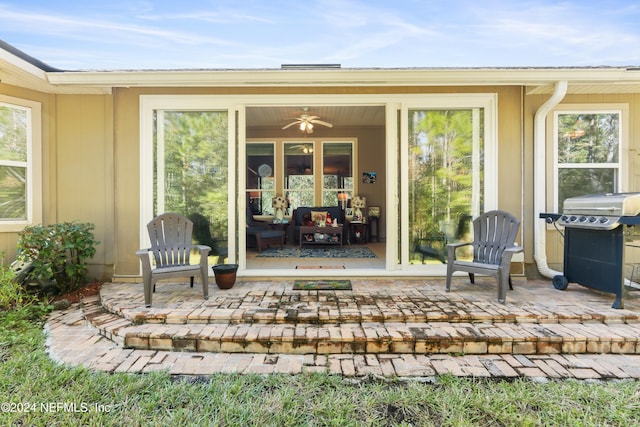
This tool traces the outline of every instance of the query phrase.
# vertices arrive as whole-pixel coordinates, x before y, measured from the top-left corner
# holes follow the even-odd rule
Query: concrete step
[[[412,316],[391,316],[381,321],[371,322],[354,319],[348,322],[340,322],[334,319],[326,322],[310,323],[298,317],[298,322],[243,322],[255,318],[250,316],[234,316],[235,310],[226,312],[227,316],[208,317],[207,322],[192,323],[189,315],[167,313],[162,323],[158,321],[158,312],[151,312],[150,323],[137,323],[105,310],[97,297],[86,299],[83,303],[85,318],[106,337],[123,347],[148,350],[240,353],[319,354],[385,354],[389,353],[440,354],[560,354],[593,353],[640,354],[640,322],[624,322],[609,318],[609,324],[595,318],[581,319],[564,316],[561,322],[537,323],[528,315],[519,320],[517,314],[507,321],[498,313],[493,317],[484,316],[482,321],[463,322],[456,314],[450,316],[454,321],[441,316],[429,321],[414,321]],[[548,314],[542,317],[548,320]]]
[[[242,324],[136,325],[120,328],[115,335],[121,338],[124,346],[128,348],[158,350],[240,353],[325,354],[357,353],[368,354],[395,353],[434,354],[530,354],[593,353],[637,354],[639,350],[640,325],[526,324],[500,323],[462,323],[437,322],[433,323],[369,323],[326,326],[305,324],[289,325],[256,325]]]
[[[509,306],[493,301],[474,301],[445,299],[437,292],[427,296],[407,295],[386,295],[362,293],[350,293],[337,296],[335,292],[297,292],[293,293],[276,293],[254,292],[242,297],[214,297],[204,303],[175,303],[170,306],[145,308],[143,303],[132,302],[129,306],[123,305],[121,300],[104,298],[102,304],[104,308],[133,323],[188,324],[219,323],[246,324],[328,324],[394,322],[435,322],[439,321],[477,323],[483,322],[524,323],[636,323],[640,322],[640,314],[636,311],[614,309],[608,306],[578,305],[570,304],[550,306],[530,304],[519,307]]]

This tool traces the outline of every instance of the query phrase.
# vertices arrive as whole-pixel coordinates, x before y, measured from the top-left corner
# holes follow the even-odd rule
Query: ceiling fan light
[[[305,131],[306,125],[306,123],[305,122],[301,122],[300,125],[300,129],[301,131]]]

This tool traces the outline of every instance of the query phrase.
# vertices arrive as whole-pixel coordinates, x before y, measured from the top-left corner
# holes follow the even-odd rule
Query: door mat
[[[294,283],[293,290],[350,290],[352,289],[350,280],[332,280],[296,280]]]
[[[296,269],[340,269],[344,269],[346,268],[343,264],[342,266],[296,266]]]

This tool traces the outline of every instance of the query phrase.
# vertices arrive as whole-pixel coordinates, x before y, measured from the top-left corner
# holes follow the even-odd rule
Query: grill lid
[[[566,199],[563,206],[563,212],[559,220],[560,225],[576,227],[600,229],[612,229],[618,226],[621,217],[628,216],[636,216],[640,214],[640,193],[608,193],[604,194],[596,194],[574,197]]]

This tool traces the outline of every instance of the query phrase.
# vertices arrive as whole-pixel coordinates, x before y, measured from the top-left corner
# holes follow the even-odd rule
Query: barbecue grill
[[[625,227],[640,225],[640,193],[608,193],[573,197],[565,200],[562,214],[541,213],[540,217],[551,223],[555,222],[564,227],[564,264],[563,275],[558,275],[553,278],[553,284],[556,289],[565,290],[571,281],[600,291],[614,293],[616,297],[612,308],[623,308],[622,296],[624,283]]]

